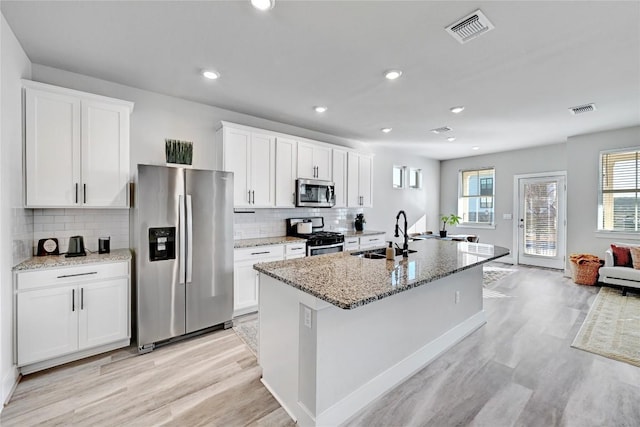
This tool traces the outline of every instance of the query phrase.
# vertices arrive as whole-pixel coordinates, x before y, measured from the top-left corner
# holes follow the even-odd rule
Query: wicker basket
[[[572,274],[572,280],[577,284],[593,286],[597,283],[599,268],[603,265],[604,261],[593,255],[570,255],[570,262]]]

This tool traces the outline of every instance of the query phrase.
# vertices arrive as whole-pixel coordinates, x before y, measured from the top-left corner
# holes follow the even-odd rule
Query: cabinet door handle
[[[81,288],[80,291],[80,309],[83,310],[83,288]]]
[[[255,192],[256,191],[252,190],[252,204],[255,204]]]
[[[83,184],[83,199],[84,199],[83,203],[86,203],[87,201],[87,195],[86,184],[87,183]]]
[[[66,278],[80,276],[97,274],[97,271],[93,272],[89,272],[83,273],[72,274],[57,276],[57,278]]]
[[[75,310],[75,289],[72,289],[72,312],[76,311]]]
[[[248,193],[248,203],[251,204],[251,190],[249,190]]]
[[[294,206],[296,203],[296,196],[295,191],[293,194],[292,192],[292,198]]]
[[[75,203],[78,203],[78,183],[75,183]]]

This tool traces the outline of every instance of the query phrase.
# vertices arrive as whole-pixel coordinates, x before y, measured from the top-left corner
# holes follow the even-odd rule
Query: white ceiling
[[[1,10],[32,62],[158,92],[346,138],[404,148],[440,160],[565,141],[568,136],[640,124],[640,1],[475,1],[278,1],[270,12],[255,11],[247,1],[141,1],[77,2],[55,1],[1,1]],[[463,45],[451,38],[443,28],[480,8],[496,28]],[[594,102],[598,111],[575,116],[568,113],[568,107]],[[452,143],[428,130],[447,125],[457,140]],[[204,68],[216,69],[222,76],[218,81],[207,81],[198,74]],[[396,82],[383,79],[383,71],[393,68],[405,71]],[[466,106],[465,112],[454,116],[448,108],[458,105]],[[320,116],[311,109],[315,105],[325,105],[330,109]],[[379,132],[382,127],[393,127],[391,134]]]

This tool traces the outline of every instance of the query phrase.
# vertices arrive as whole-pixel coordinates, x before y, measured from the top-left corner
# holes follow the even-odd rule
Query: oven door
[[[327,181],[303,179],[298,179],[296,182],[296,206],[301,207],[333,207],[335,204],[335,186],[333,182]]]
[[[344,243],[338,243],[334,244],[321,246],[307,246],[307,256],[312,256],[333,253],[340,252],[344,251]]]

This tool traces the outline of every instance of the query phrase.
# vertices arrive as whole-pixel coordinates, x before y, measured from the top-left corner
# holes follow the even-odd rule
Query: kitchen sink
[[[378,249],[354,252],[350,255],[370,259],[386,259],[386,248],[380,248]],[[402,249],[398,248],[394,248],[395,250],[395,256],[402,256]],[[409,249],[407,253],[414,253],[418,251]]]

